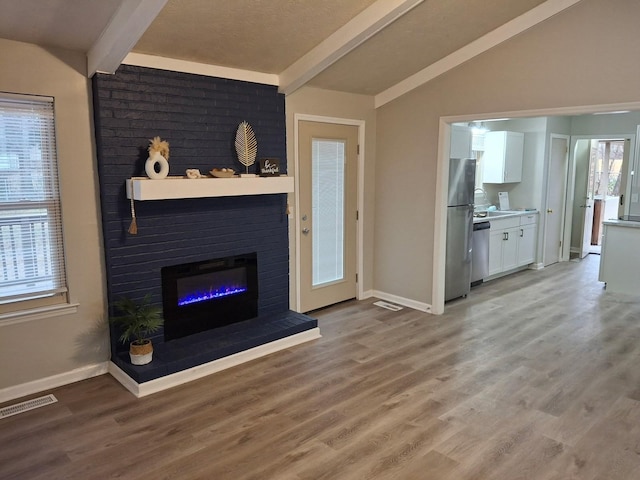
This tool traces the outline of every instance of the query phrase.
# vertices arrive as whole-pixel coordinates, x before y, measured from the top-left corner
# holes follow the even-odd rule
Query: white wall
[[[51,96],[55,97],[56,131],[65,246],[70,301],[79,303],[77,313],[8,325],[0,326],[0,399],[3,392],[29,382],[37,382],[55,376],[78,370],[95,371],[91,367],[107,360],[109,356],[108,332],[100,323],[106,313],[103,255],[100,230],[100,220],[91,101],[90,81],[85,77],[86,57],[82,54],[0,39],[0,91]]]

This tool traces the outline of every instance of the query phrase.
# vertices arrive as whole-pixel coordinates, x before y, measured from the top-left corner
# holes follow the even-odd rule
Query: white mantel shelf
[[[127,198],[132,198],[138,201],[215,197],[274,194],[294,192],[294,178],[289,176],[280,176],[278,177],[246,177],[190,179],[183,177],[169,177],[159,180],[155,180],[144,177],[134,177],[126,181]]]

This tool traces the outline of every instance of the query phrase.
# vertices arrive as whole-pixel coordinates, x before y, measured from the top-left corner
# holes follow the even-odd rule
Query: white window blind
[[[61,215],[58,182],[58,171],[55,140],[54,105],[52,98],[8,94],[0,93],[0,304],[51,296],[66,292]]]
[[[342,280],[344,276],[344,221],[345,199],[345,156],[346,146],[344,140],[312,139],[312,146],[312,286],[316,286]]]

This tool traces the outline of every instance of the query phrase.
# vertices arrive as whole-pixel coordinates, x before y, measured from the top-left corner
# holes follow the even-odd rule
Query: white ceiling
[[[302,84],[355,93],[376,95],[452,55],[503,25],[539,6],[553,12],[539,15],[533,24],[574,4],[577,0],[395,0],[55,0],[0,0],[0,38],[87,52],[89,59],[89,73],[113,70],[131,52],[276,75],[281,79],[281,90],[289,93]]]

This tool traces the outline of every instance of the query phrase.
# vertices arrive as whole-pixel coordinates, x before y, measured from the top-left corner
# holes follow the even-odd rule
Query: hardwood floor
[[[376,299],[345,303],[317,312],[323,338],[143,399],[135,399],[108,375],[53,390],[59,403],[0,420],[0,479],[285,479],[399,479],[478,480],[483,479],[590,480],[639,479],[640,471],[640,298],[607,293],[597,279],[598,257],[591,256],[582,262],[567,262],[538,271],[528,271],[490,282],[474,289],[468,298],[448,304],[445,315],[433,316],[405,308],[397,313],[371,305]]]

